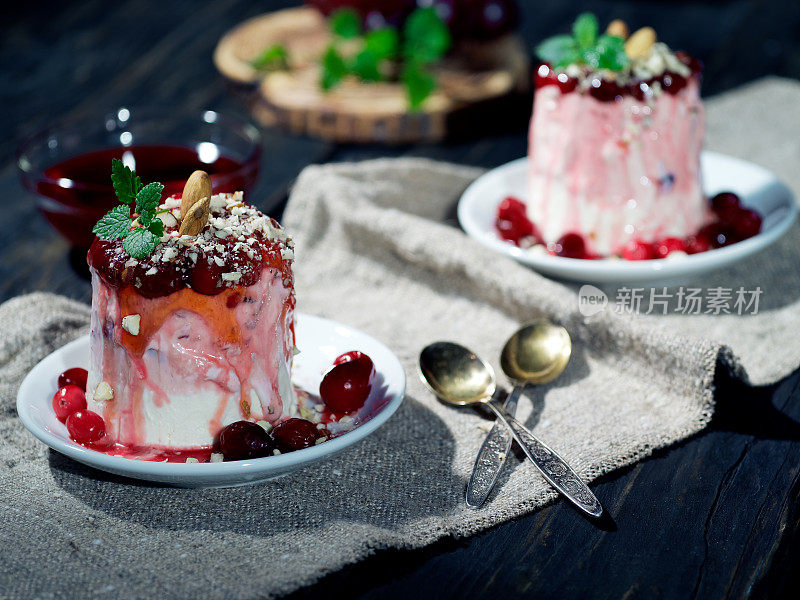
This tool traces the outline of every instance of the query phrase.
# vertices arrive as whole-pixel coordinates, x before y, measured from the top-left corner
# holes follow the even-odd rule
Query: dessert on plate
[[[572,258],[596,258],[615,255],[630,259],[662,258],[673,252],[694,253],[734,242],[757,234],[761,224],[757,214],[741,207],[734,195],[710,205],[703,193],[699,161],[704,132],[704,110],[700,96],[701,68],[699,62],[684,52],[676,52],[658,40],[654,31],[647,26],[628,36],[627,27],[621,20],[612,22],[604,35],[599,35],[596,18],[588,13],[577,18],[571,35],[556,36],[543,42],[536,51],[544,61],[537,69],[535,99],[529,134],[528,192],[524,202],[510,197],[499,206],[497,226],[501,236],[525,248],[540,245],[551,253]]]
[[[242,192],[213,194],[208,174],[197,170],[188,180],[182,194],[162,199],[162,184],[143,185],[134,172],[116,160],[112,164],[112,181],[121,204],[110,211],[93,229],[97,236],[87,256],[92,278],[92,301],[89,369],[71,368],[61,374],[51,406],[74,441],[110,454],[140,459],[194,462],[251,459],[307,448],[348,431],[370,416],[358,414],[369,397],[375,372],[371,358],[356,350],[339,356],[320,384],[319,397],[293,387],[291,378],[295,344],[295,298],[292,269],[293,243],[277,222],[244,201]]]

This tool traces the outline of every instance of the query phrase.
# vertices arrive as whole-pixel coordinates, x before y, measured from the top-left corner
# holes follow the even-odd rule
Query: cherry
[[[68,384],[62,386],[54,395],[52,401],[52,407],[57,417],[61,422],[65,422],[70,415],[77,411],[86,409],[87,403],[84,390],[77,385]]]
[[[509,196],[502,201],[497,209],[496,226],[502,238],[512,242],[518,246],[527,246],[542,242],[541,234],[533,223],[528,219],[525,204],[516,198]]]
[[[190,277],[190,285],[196,292],[206,295],[215,295],[220,293],[224,288],[221,277],[225,269],[221,267],[214,261],[209,259],[203,255],[200,255]]]
[[[361,362],[371,375],[374,368],[373,362],[369,356],[357,350],[354,350],[341,354],[334,360],[333,365],[337,365],[349,362]]]
[[[665,258],[671,253],[677,251],[686,251],[684,240],[674,237],[668,237],[657,243],[655,247],[655,253],[658,258]]]
[[[629,242],[622,250],[621,255],[623,259],[633,261],[655,259],[657,256],[655,248],[651,245],[641,240],[636,239]]]
[[[324,377],[320,385],[320,396],[324,403],[335,413],[346,413],[356,411],[363,406],[371,390],[371,381],[373,370],[372,361],[363,359],[344,362],[335,365]]]
[[[583,259],[588,257],[584,239],[580,234],[574,233],[566,233],[558,239],[556,243],[551,246],[551,251],[559,256],[568,258]]]
[[[614,81],[599,77],[595,77],[591,80],[591,84],[589,90],[590,95],[602,102],[612,102],[616,100],[624,94],[625,90]]]
[[[86,369],[76,367],[68,369],[59,375],[58,380],[58,386],[62,387],[66,385],[75,385],[85,391],[86,389],[88,373]]]
[[[742,240],[755,236],[760,232],[762,221],[760,215],[751,209],[741,208],[733,213],[730,217],[730,224],[736,237]]]
[[[274,448],[274,443],[265,429],[258,424],[242,420],[230,424],[223,428],[220,434],[220,448],[226,460],[243,460],[263,457],[272,455]]]
[[[88,444],[96,441],[103,437],[105,433],[105,424],[103,418],[95,412],[84,409],[71,413],[66,420],[66,426],[70,436],[75,441],[82,444]]]
[[[710,198],[710,206],[713,213],[723,221],[727,220],[728,214],[737,211],[740,207],[740,199],[735,193],[729,192],[721,192]]]
[[[276,445],[281,452],[289,452],[309,447],[314,445],[318,437],[319,431],[314,424],[307,420],[300,418],[291,418],[276,425],[272,432],[272,436]]]

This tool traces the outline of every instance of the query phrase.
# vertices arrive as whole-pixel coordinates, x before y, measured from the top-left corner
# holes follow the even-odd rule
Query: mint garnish
[[[407,19],[402,34],[392,27],[385,27],[364,33],[360,15],[352,9],[340,9],[329,16],[329,26],[335,38],[322,57],[320,85],[325,92],[335,87],[348,75],[353,75],[362,81],[368,82],[387,81],[390,77],[387,73],[400,72],[399,80],[405,85],[411,110],[418,109],[436,87],[436,79],[427,66],[443,57],[450,47],[451,37],[446,25],[433,7],[417,8]],[[351,58],[345,57],[340,48],[340,41],[361,39],[361,46]],[[392,63],[399,63],[396,68],[392,68]]]
[[[124,203],[113,208],[96,223],[92,230],[99,238],[108,240],[123,239],[123,249],[132,257],[143,258],[152,253],[164,231],[164,224],[156,216],[164,186],[156,182],[143,186],[138,176],[118,159],[112,159],[112,184],[119,200]],[[134,202],[139,227],[133,228],[133,220],[130,204]]]
[[[273,71],[286,70],[288,67],[288,53],[285,47],[280,44],[274,44],[263,51],[250,63],[253,68],[260,71]]]
[[[554,68],[561,68],[572,64],[587,65],[595,69],[605,69],[613,71],[621,71],[628,67],[629,60],[624,50],[624,39],[607,34],[598,36],[598,25],[596,17],[590,13],[583,13],[577,17],[573,25],[572,35],[559,35],[546,39],[536,47],[536,53],[540,59],[551,64]]]

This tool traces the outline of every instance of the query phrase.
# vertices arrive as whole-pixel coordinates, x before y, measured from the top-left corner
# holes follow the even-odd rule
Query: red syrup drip
[[[110,167],[112,158],[125,159],[126,163],[133,159],[137,175],[145,182],[160,181],[165,187],[164,197],[182,191],[186,178],[195,170],[201,169],[210,174],[214,192],[247,191],[255,182],[258,167],[257,159],[244,162],[222,155],[211,162],[203,162],[194,148],[172,145],[133,145],[90,152],[72,157],[45,169],[35,186],[38,193],[54,200],[57,204],[48,203],[41,207],[42,214],[60,233],[76,246],[88,248],[94,238],[91,230],[97,220],[118,202],[110,181]]]

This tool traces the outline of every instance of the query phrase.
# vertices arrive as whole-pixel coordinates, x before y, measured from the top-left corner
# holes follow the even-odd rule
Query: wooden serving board
[[[331,41],[325,18],[313,8],[303,7],[282,10],[252,18],[227,33],[219,42],[214,53],[214,63],[224,76],[236,83],[252,86],[256,89],[251,105],[254,117],[264,125],[280,127],[297,134],[304,134],[338,142],[378,142],[390,144],[440,141],[452,133],[454,123],[469,122],[463,112],[473,110],[483,118],[491,117],[492,102],[512,94],[527,92],[530,81],[530,62],[525,48],[519,36],[507,35],[489,42],[461,42],[435,69],[440,86],[418,111],[410,111],[403,85],[392,82],[364,83],[349,77],[331,92],[323,92],[319,85],[319,59]],[[289,56],[289,69],[284,71],[260,73],[250,63],[265,49],[275,44],[285,45]]]

